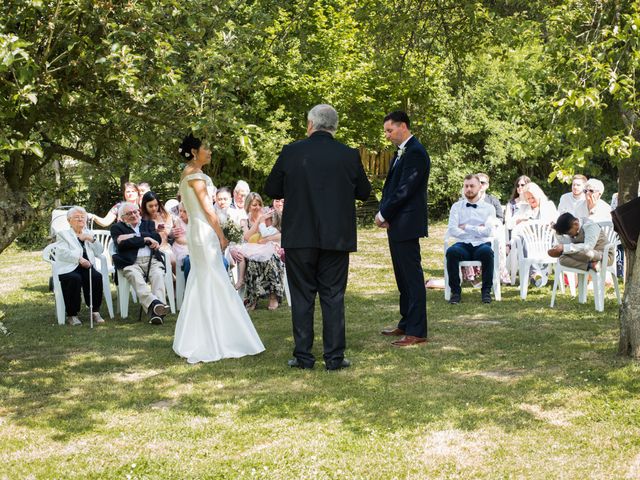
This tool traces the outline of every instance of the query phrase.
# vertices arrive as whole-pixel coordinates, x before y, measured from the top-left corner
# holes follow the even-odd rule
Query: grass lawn
[[[291,370],[285,366],[293,348],[289,310],[285,306],[271,313],[263,302],[251,315],[267,350],[257,356],[192,366],[175,356],[171,348],[176,317],[171,315],[162,327],[137,322],[137,306],[131,306],[129,320],[112,320],[97,329],[56,325],[53,296],[48,290],[49,267],[37,253],[12,249],[0,255],[0,302],[9,336],[0,331],[0,479],[34,478],[94,479],[193,478],[341,479],[512,478],[640,478],[640,367],[616,356],[618,328],[616,299],[609,290],[604,313],[595,313],[591,295],[587,305],[560,294],[556,309],[549,309],[550,287],[531,289],[527,301],[520,301],[516,287],[503,288],[503,301],[482,305],[479,290],[464,289],[462,304],[450,307],[440,291],[428,291],[429,344],[418,348],[394,349],[378,330],[397,321],[397,295],[384,233],[374,228],[359,231],[359,253],[352,255],[347,302],[347,355],[354,367],[337,372]],[[443,225],[435,225],[422,245],[426,277],[442,276]],[[321,338],[316,339],[315,352],[321,359]]]

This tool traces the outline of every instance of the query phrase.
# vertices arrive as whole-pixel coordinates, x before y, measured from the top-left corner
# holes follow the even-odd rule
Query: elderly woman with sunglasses
[[[576,208],[576,212],[575,216],[578,218],[588,218],[594,222],[611,221],[611,207],[608,203],[601,199],[601,197],[604,192],[604,184],[599,180],[594,178],[590,178],[585,185],[585,199]]]

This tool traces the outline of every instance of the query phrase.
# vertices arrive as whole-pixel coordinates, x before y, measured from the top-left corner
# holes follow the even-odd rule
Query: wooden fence
[[[390,162],[394,155],[393,150],[384,150],[379,152],[371,151],[364,147],[360,147],[359,150],[363,166],[366,173],[370,175],[374,175],[380,177],[385,177],[390,167]]]

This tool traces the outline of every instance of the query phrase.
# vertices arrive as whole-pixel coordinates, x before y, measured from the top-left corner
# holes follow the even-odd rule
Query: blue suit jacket
[[[394,162],[387,175],[384,186],[379,210],[384,219],[389,223],[388,234],[390,241],[404,241],[421,237],[428,236],[427,186],[430,169],[430,159],[424,147],[416,138],[412,137],[406,144],[404,153],[397,161],[394,156]]]

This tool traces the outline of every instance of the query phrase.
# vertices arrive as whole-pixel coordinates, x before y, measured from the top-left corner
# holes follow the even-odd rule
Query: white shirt
[[[582,193],[577,199],[571,191],[562,195],[559,202],[558,207],[558,215],[566,212],[570,213],[576,217],[576,210],[579,204],[584,201],[585,196]]]
[[[145,245],[145,247],[140,248],[137,253],[137,257],[147,257],[153,255],[149,246]],[[141,222],[137,224],[139,225],[134,226],[130,224],[126,224],[135,231],[135,236],[141,237],[140,230]]]
[[[481,200],[474,204],[465,198],[455,203],[451,208],[449,219],[447,234],[451,237],[455,237],[458,241],[471,244],[477,246],[490,241],[493,235],[494,227],[496,222],[495,209],[492,205]],[[476,208],[467,205],[472,205],[476,205]],[[463,224],[463,228],[458,227]]]
[[[606,202],[601,199],[599,199],[594,207],[589,211],[586,200],[582,201],[578,206],[574,215],[578,218],[587,218],[595,222],[606,221],[611,221],[611,207]]]

